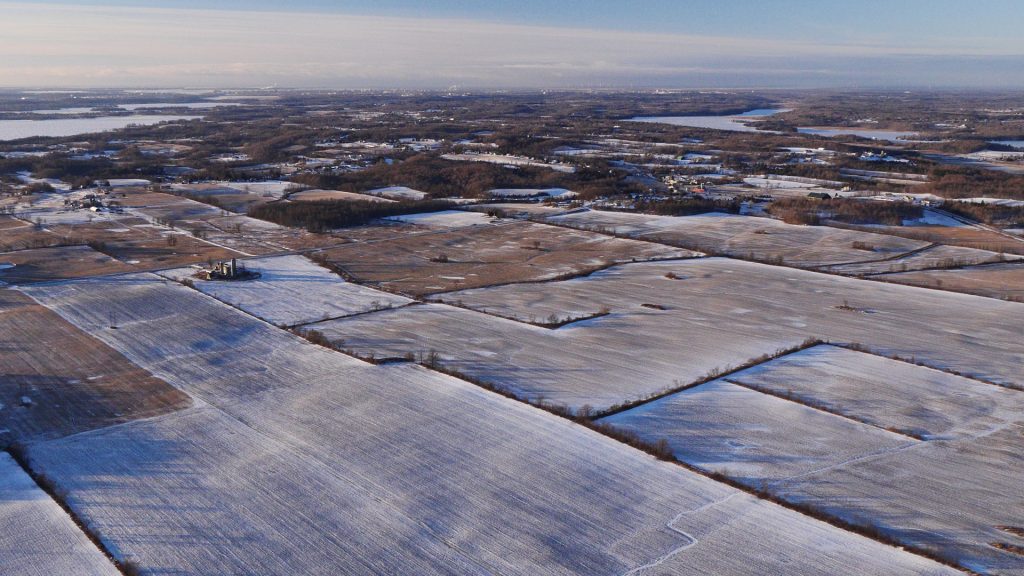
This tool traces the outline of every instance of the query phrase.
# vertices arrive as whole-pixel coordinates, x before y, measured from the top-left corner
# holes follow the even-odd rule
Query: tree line
[[[370,201],[327,200],[329,201],[276,202],[253,206],[248,211],[249,216],[291,227],[301,227],[313,232],[324,232],[331,229],[362,225],[379,218],[408,214],[440,211],[453,208],[455,204],[449,201],[441,200],[406,201],[393,203]]]

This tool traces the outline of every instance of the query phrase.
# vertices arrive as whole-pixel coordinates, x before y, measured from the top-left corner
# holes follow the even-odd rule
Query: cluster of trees
[[[637,210],[646,213],[671,216],[683,216],[714,212],[720,212],[736,214],[740,212],[741,202],[737,199],[716,199],[692,197],[686,198],[645,201],[637,202],[635,206]]]
[[[930,193],[946,198],[992,197],[1024,200],[1024,176],[1008,174],[994,171],[947,166],[938,166],[931,171],[929,183],[914,187],[914,193]]]
[[[1009,206],[993,204],[979,204],[963,202],[948,202],[943,205],[944,209],[952,213],[979,221],[984,223],[1007,227],[1024,226],[1024,206]]]
[[[480,197],[493,188],[537,188],[560,187],[575,191],[585,198],[632,192],[635,187],[624,181],[622,173],[613,173],[600,161],[587,166],[580,165],[575,173],[565,173],[539,167],[521,167],[510,169],[494,164],[479,162],[458,162],[446,160],[435,154],[423,153],[402,161],[389,164],[382,162],[361,171],[337,174],[303,174],[292,177],[291,181],[317,188],[362,191],[398,184],[426,192],[433,198],[458,197]]]
[[[767,210],[771,214],[790,224],[818,225],[823,220],[832,220],[852,224],[879,224],[893,226],[899,226],[906,220],[921,218],[923,214],[923,207],[903,202],[871,201],[839,198],[824,200],[808,198],[781,198],[770,204]]]
[[[268,203],[251,207],[248,212],[249,216],[292,227],[303,227],[312,232],[323,232],[330,229],[362,225],[378,218],[407,214],[441,211],[455,207],[452,202],[441,200],[410,201],[391,203],[368,201],[355,201],[331,200],[287,203],[283,202]]]

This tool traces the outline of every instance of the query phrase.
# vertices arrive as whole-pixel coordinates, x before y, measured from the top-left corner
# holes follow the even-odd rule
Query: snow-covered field
[[[280,198],[288,191],[292,189],[299,188],[299,186],[291,182],[286,181],[268,180],[266,181],[247,182],[241,181],[220,181],[210,182],[212,184],[235,190],[241,193],[251,194],[276,198]]]
[[[372,234],[386,234],[387,238],[343,244],[320,252],[328,261],[345,269],[354,279],[383,286],[386,290],[418,295],[505,283],[544,280],[589,272],[615,263],[698,256],[691,251],[648,242],[617,238],[579,230],[511,219],[494,219],[493,224],[457,227],[427,227],[403,230],[390,226],[363,228]]]
[[[629,358],[628,370],[660,370],[660,378],[623,376],[614,384],[621,390],[669,388],[674,380],[688,383],[716,367],[737,366],[751,358],[814,337],[839,342],[858,342],[883,353],[913,357],[930,365],[1010,385],[1024,386],[1024,348],[1018,327],[1024,320],[1024,305],[974,296],[908,287],[720,258],[706,258],[677,261],[627,264],[571,280],[536,284],[527,283],[445,293],[444,300],[509,318],[544,320],[552,315],[560,318],[586,316],[606,308],[612,315],[563,327],[551,334],[565,333],[550,344],[559,353],[546,356],[565,357],[570,375],[593,369],[601,379],[601,356]],[[497,360],[510,355],[515,364],[526,367],[518,339],[507,345],[498,340],[484,347]],[[574,364],[570,356],[577,345],[597,356],[595,364]],[[420,331],[414,338],[428,339],[430,322],[414,322]],[[527,346],[543,348],[544,342],[534,337]],[[483,354],[452,349],[450,355]],[[644,303],[665,307],[665,311],[643,307]],[[373,315],[362,317],[360,322],[372,322]]]
[[[488,153],[470,153],[453,153],[443,154],[441,157],[447,160],[458,161],[464,161],[483,162],[503,165],[508,166],[526,166],[531,167],[548,168],[560,172],[571,173],[575,172],[575,168],[572,164],[550,163],[540,160],[522,156]]]
[[[552,217],[548,220],[553,223],[594,230],[604,230],[641,239],[660,240],[692,248],[723,252],[730,255],[763,259],[782,258],[786,264],[798,266],[814,266],[882,259],[927,246],[927,242],[906,239],[893,236],[818,226],[798,226],[767,218],[721,214],[707,214],[695,216],[679,217],[588,210]],[[855,241],[871,246],[874,250],[865,250],[852,247]]]
[[[753,388],[799,400],[881,428],[892,428],[931,439],[959,438],[993,432],[1014,422],[1024,421],[1024,392],[1000,387],[940,371],[874,355],[822,344],[728,376],[728,380]]]
[[[1020,545],[1020,539],[1002,530],[998,526],[1022,526],[1020,487],[1024,485],[1024,456],[1019,448],[1024,444],[1024,428],[1019,423],[976,438],[923,442],[905,450],[884,453],[775,483],[768,488],[787,500],[808,504],[858,524],[876,526],[899,540],[930,548],[979,572],[997,574],[1019,574],[1024,572],[1024,557],[990,546],[996,542]]]
[[[929,270],[888,274],[874,277],[883,281],[919,286],[951,290],[1020,302],[1024,302],[1024,265],[1018,262],[1004,263],[955,269]]]
[[[195,574],[270,573],[387,574],[395,573],[620,574],[648,565],[651,573],[765,574],[770,573],[833,574],[838,566],[856,566],[868,573],[943,574],[952,572],[931,562],[781,508],[649,456],[571,422],[418,366],[373,366],[301,340],[185,287],[144,275],[32,287],[31,295],[162,378],[196,396],[196,408],[30,446],[31,463],[67,491],[69,505],[100,533],[115,554],[136,558],[144,569]],[[111,312],[122,318],[116,331],[105,325]]]
[[[435,212],[403,215],[388,217],[384,219],[436,228],[458,228],[462,227],[488,224],[492,222],[492,218],[483,213],[458,210],[446,210]]]
[[[789,176],[767,175],[753,177],[747,177],[743,179],[744,183],[754,187],[770,189],[817,189],[831,187],[838,188],[844,186],[843,182],[828,180]],[[833,189],[827,192],[834,193]]]
[[[981,197],[974,198],[963,198],[957,199],[957,201],[970,203],[981,204],[997,205],[1001,206],[1018,207],[1024,206],[1024,200],[1014,200],[1001,198]]]
[[[175,280],[191,279],[196,289],[273,324],[289,326],[407,304],[413,301],[406,298],[348,282],[336,274],[299,255],[283,256],[244,260],[239,262],[249,270],[261,273],[258,279],[242,281],[209,281],[193,278],[198,268],[190,267],[164,271],[159,274]]]
[[[106,183],[112,188],[135,187],[144,187],[152,185],[152,181],[146,179],[117,178],[106,180]]]
[[[605,418],[605,422],[653,441],[664,438],[679,459],[707,470],[719,471],[748,485],[764,489],[861,525],[870,525],[911,544],[939,551],[944,557],[983,572],[1024,571],[1024,558],[993,548],[987,544],[1014,538],[997,526],[1018,526],[1021,510],[1018,487],[1024,484],[1024,458],[1019,449],[1024,436],[1024,393],[893,360],[829,346],[817,346]],[[886,431],[887,427],[924,436],[924,442]]]
[[[600,318],[569,325],[553,330],[446,305],[426,304],[319,323],[310,326],[341,346],[364,356],[401,358],[409,353],[425,357],[435,350],[442,365],[532,400],[564,404],[576,409],[586,405],[602,410],[621,402],[635,399],[693,381],[715,367],[738,363],[782,346],[798,344],[807,336],[796,331],[783,336],[752,334],[726,327],[717,333],[699,337],[668,320],[661,322],[651,318],[665,312],[634,308]],[[537,311],[536,321],[546,321],[549,313]],[[454,293],[449,300],[460,300],[463,293]]]
[[[815,471],[878,452],[896,450],[917,443],[914,439],[743,387],[724,380],[710,382],[602,419],[606,423],[634,432],[652,441],[664,437],[677,458],[706,470],[722,473],[756,487],[763,483]]]
[[[694,381],[714,370],[740,365],[751,359],[816,337],[841,342],[853,342],[1013,385],[1024,385],[1019,369],[1024,353],[1014,322],[1024,319],[1023,306],[956,294],[922,290],[723,259],[628,264],[569,281],[517,284],[447,293],[433,298],[473,309],[436,305],[417,306],[315,324],[315,328],[362,356],[399,357],[437,352],[443,365],[536,401],[540,399],[577,408],[588,405],[600,410]],[[505,318],[537,323],[589,316],[606,309],[611,314],[550,330]],[[856,310],[842,310],[844,303]]]
[[[493,189],[488,191],[488,195],[497,199],[504,199],[511,198],[515,199],[538,198],[552,198],[567,199],[577,196],[575,192],[562,188],[531,189],[525,188],[506,188],[502,189]]]
[[[914,220],[905,220],[902,224],[913,226],[917,225],[932,226],[937,226],[960,227],[966,226],[963,222],[945,214],[931,209],[924,209],[922,218]]]
[[[427,193],[403,186],[391,186],[372,190],[365,193],[372,195],[379,196],[396,200],[421,200],[425,198]]]
[[[64,510],[34,483],[7,452],[0,451],[0,573],[21,576],[52,576],[61,574],[91,576],[117,576],[121,574],[114,566],[74,523]]]
[[[905,257],[892,260],[845,264],[827,267],[827,271],[845,274],[860,275],[880,274],[909,271],[939,267],[945,267],[964,266],[1015,260],[1020,260],[1024,257],[1011,254],[1002,254],[986,250],[956,246],[938,245]]]

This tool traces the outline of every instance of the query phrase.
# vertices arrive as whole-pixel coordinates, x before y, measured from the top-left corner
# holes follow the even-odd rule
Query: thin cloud
[[[930,46],[887,46],[879,42],[818,44],[777,39],[640,33],[563,27],[516,25],[456,19],[421,19],[333,14],[281,13],[156,8],[94,7],[0,3],[0,86],[247,86],[273,84],[307,87],[442,87],[454,84],[482,87],[550,88],[563,86],[656,84],[661,85],[742,84],[745,72],[756,85],[796,85],[835,84],[844,64],[869,61],[878,68],[876,81],[914,81],[924,83],[954,83],[958,69],[941,67],[942,60],[970,57],[998,63],[1013,50],[972,45],[949,48]],[[885,63],[902,64],[913,58],[927,60],[927,76]],[[864,78],[851,72],[846,79]]]

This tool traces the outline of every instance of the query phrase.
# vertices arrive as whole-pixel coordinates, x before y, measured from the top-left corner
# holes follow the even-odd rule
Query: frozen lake
[[[151,125],[167,121],[193,120],[202,116],[166,115],[134,115],[130,116],[96,117],[92,118],[67,118],[40,120],[0,120],[0,141],[20,139],[34,137],[59,137],[121,129],[131,125]]]
[[[648,117],[642,116],[630,118],[629,121],[669,124],[679,126],[742,132],[757,132],[756,124],[752,125],[747,123],[748,121],[773,115],[779,113],[789,111],[788,109],[754,109],[737,115],[713,116],[652,116]]]
[[[235,102],[192,102],[188,103],[150,103],[128,104],[119,104],[118,108],[131,111],[146,109],[178,108],[199,109],[210,109],[222,107],[238,106],[242,104]]]
[[[1003,140],[999,141],[992,141],[991,144],[997,144],[1012,147],[1016,149],[1024,149],[1024,140]]]

